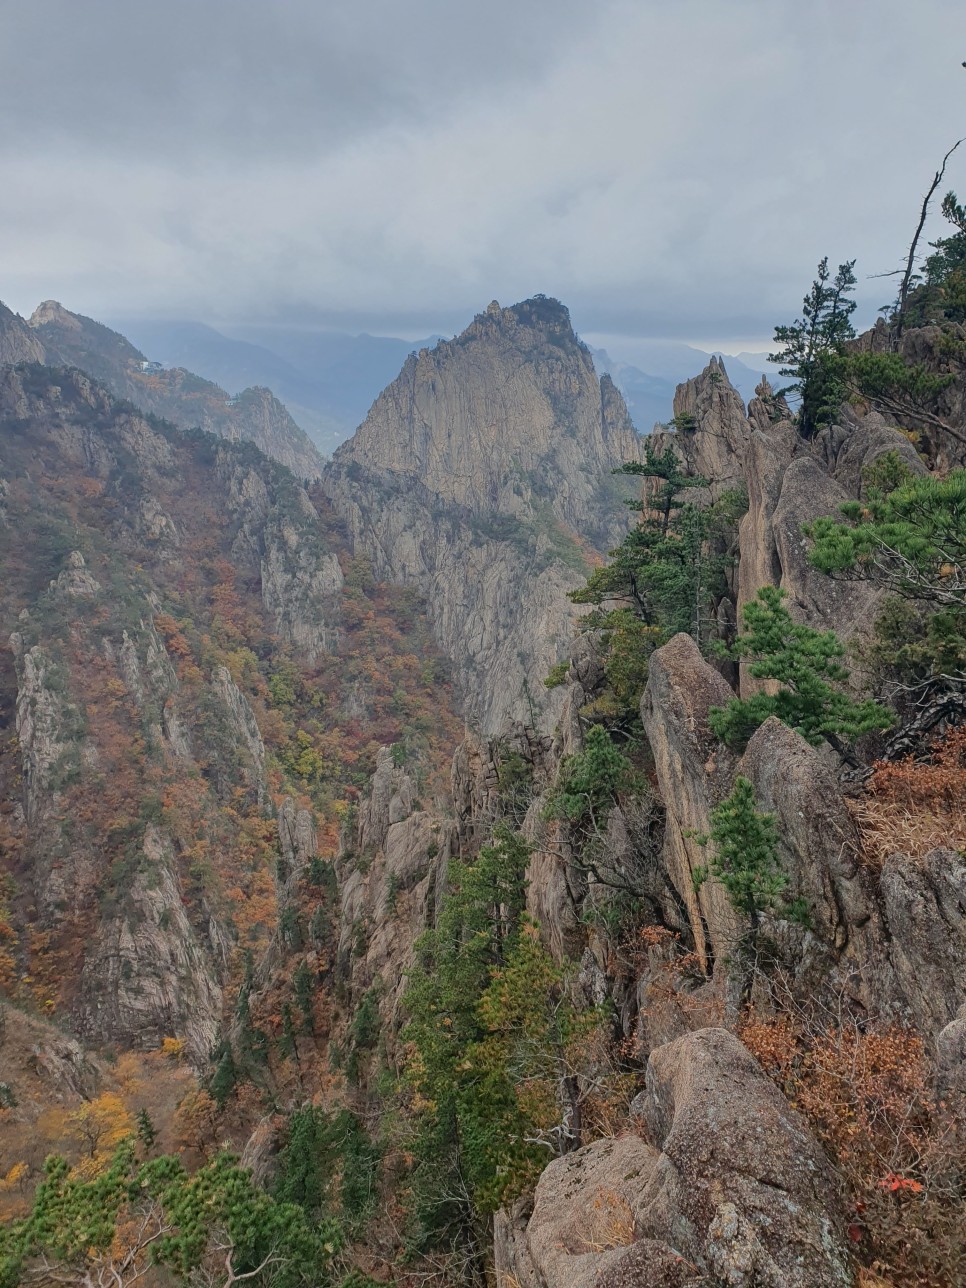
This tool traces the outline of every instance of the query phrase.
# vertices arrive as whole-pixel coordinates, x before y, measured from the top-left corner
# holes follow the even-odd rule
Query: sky
[[[911,239],[923,193],[944,153],[966,128],[966,3],[958,0],[435,0],[0,0],[0,299],[23,314],[48,297],[95,317],[165,317],[227,324],[271,321],[409,336],[455,332],[494,297],[507,304],[539,292],[563,299],[584,336],[617,349],[628,338],[674,339],[728,352],[767,349],[774,324],[796,317],[819,258],[858,259],[860,321],[870,321],[895,287],[871,275],[895,269]],[[948,185],[966,193],[966,143],[949,163]]]

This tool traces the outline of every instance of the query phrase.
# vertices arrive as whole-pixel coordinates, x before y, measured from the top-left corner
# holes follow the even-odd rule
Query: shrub
[[[892,853],[901,852],[916,859],[936,848],[951,848],[966,852],[966,727],[960,725],[934,741],[926,759],[909,757],[893,763],[877,762],[862,796],[849,802],[850,809],[862,832],[865,857],[873,866],[880,866]]]
[[[766,719],[774,714],[816,746],[826,740],[845,760],[854,760],[849,747],[862,734],[889,727],[893,720],[892,712],[872,701],[855,701],[846,688],[850,673],[841,661],[846,651],[832,630],[825,632],[794,622],[785,604],[786,592],[770,585],[759,589],[756,599],[746,605],[742,615],[745,629],[729,652],[735,658],[751,659],[748,669],[751,676],[780,682],[781,687],[777,693],[758,693],[747,699],[733,698],[725,708],[711,708],[710,727],[727,745],[741,749]]]

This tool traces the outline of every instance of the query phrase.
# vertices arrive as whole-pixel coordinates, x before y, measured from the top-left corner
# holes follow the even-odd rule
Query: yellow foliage
[[[108,1091],[78,1107],[67,1115],[67,1125],[85,1156],[75,1169],[76,1174],[89,1177],[99,1175],[107,1166],[114,1149],[119,1142],[135,1130],[135,1122],[119,1095]]]
[[[125,1095],[135,1095],[141,1091],[143,1085],[142,1068],[138,1057],[130,1053],[124,1053],[117,1061],[114,1072],[117,1080]]]
[[[178,1060],[183,1054],[185,1045],[184,1040],[179,1038],[165,1036],[162,1041],[161,1051],[164,1056],[172,1060]]]
[[[24,1161],[19,1161],[13,1165],[7,1173],[5,1177],[0,1178],[0,1191],[6,1192],[12,1190],[25,1179],[29,1171],[28,1164]]]

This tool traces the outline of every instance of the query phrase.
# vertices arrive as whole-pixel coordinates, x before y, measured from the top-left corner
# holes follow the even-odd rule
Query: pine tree
[[[224,1107],[236,1087],[238,1079],[238,1072],[231,1049],[230,1044],[224,1043],[210,1086],[210,1093],[220,1109]]]
[[[857,304],[848,298],[855,287],[854,260],[841,264],[833,279],[826,256],[819,263],[816,278],[804,300],[802,317],[792,324],[779,326],[775,330],[776,352],[769,355],[769,360],[780,365],[782,376],[793,377],[793,382],[778,393],[797,393],[801,401],[798,419],[802,433],[809,437],[833,418],[847,392],[832,360],[845,352],[845,343],[856,335],[850,320]]]
[[[752,783],[740,774],[735,779],[731,793],[712,810],[709,834],[696,839],[711,850],[707,866],[694,873],[696,889],[709,877],[720,882],[743,927],[729,957],[729,983],[734,990],[732,997],[740,1005],[748,1001],[757,955],[763,914],[771,911],[808,925],[807,910],[802,899],[787,903],[783,897],[789,880],[781,867],[777,826],[774,814],[757,811]]]
[[[763,913],[775,907],[787,884],[787,878],[780,866],[777,829],[774,815],[756,811],[753,786],[748,779],[740,775],[735,778],[732,793],[711,811],[711,832],[700,840],[714,843],[706,870],[698,873],[698,883],[709,874],[722,884],[735,911],[742,917],[753,934],[757,933]]]
[[[843,519],[821,518],[805,529],[814,542],[809,561],[832,577],[867,581],[890,592],[875,621],[876,639],[867,656],[885,683],[895,685],[909,722],[890,743],[893,754],[914,750],[925,735],[941,721],[961,722],[966,706],[966,470],[954,470],[945,479],[913,476],[893,452],[880,459],[866,477],[866,501],[842,505]]]
[[[871,581],[909,599],[966,610],[966,470],[954,470],[947,478],[917,477],[903,470],[893,474],[894,487],[873,488],[864,503],[850,502],[841,507],[844,520],[819,518],[805,530],[815,543],[809,561],[828,574]]]
[[[313,998],[313,983],[312,974],[306,962],[302,960],[296,968],[293,977],[293,986],[296,1004],[302,1015],[304,1032],[312,1032],[314,1027]]]
[[[244,1279],[263,1288],[314,1288],[331,1283],[330,1268],[342,1240],[337,1226],[329,1219],[311,1225],[301,1205],[277,1201],[256,1184],[251,1175],[231,1154],[221,1153],[190,1176],[178,1156],[162,1156],[138,1164],[131,1139],[117,1148],[105,1173],[93,1178],[77,1174],[62,1157],[49,1157],[29,1216],[0,1228],[0,1288],[16,1288],[21,1283],[110,1284],[124,1288],[150,1273],[152,1266],[163,1267],[174,1284],[234,1283]]]
[[[641,510],[641,521],[610,554],[610,563],[594,570],[583,587],[569,594],[572,602],[596,606],[586,619],[587,625],[601,631],[600,644],[610,693],[591,710],[595,717],[634,725],[641,692],[647,679],[647,660],[652,650],[682,630],[703,644],[710,636],[709,620],[715,599],[723,590],[727,533],[745,504],[737,494],[729,493],[713,505],[699,506],[686,500],[688,490],[707,486],[707,480],[688,471],[670,445],[660,455],[645,441],[645,461],[628,463],[613,472],[638,475],[656,483],[634,507]],[[565,678],[558,670],[547,681],[551,686]]]
[[[786,592],[774,587],[763,587],[742,613],[745,629],[729,652],[736,659],[751,659],[748,670],[753,677],[778,681],[782,687],[777,693],[758,693],[747,699],[733,698],[725,708],[711,708],[710,727],[726,743],[740,750],[763,722],[774,714],[816,746],[826,740],[844,759],[854,763],[851,744],[863,734],[890,727],[894,715],[873,700],[855,701],[846,688],[850,671],[841,663],[846,651],[832,631],[822,632],[794,622],[785,605]]]
[[[147,1109],[142,1107],[137,1113],[137,1134],[146,1151],[150,1152],[157,1140],[157,1132]]]

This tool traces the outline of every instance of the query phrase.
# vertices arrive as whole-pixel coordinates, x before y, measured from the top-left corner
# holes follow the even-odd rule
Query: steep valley
[[[812,433],[764,380],[747,407],[718,358],[678,388],[670,425],[641,440],[610,377],[599,377],[562,304],[540,296],[505,309],[494,301],[460,336],[411,356],[352,438],[316,471],[290,434],[235,434],[184,409],[170,425],[178,373],[142,381],[127,351],[88,372],[76,338],[88,324],[52,305],[32,320],[0,319],[0,658],[0,1283],[228,1283],[212,1248],[263,1285],[543,1288],[952,1288],[966,1278],[966,855],[962,664],[964,509],[962,335],[910,327],[901,353],[941,378],[928,403],[901,407],[855,393]],[[159,1265],[137,1240],[173,1199],[158,1179],[223,1166],[226,1145],[250,1171],[252,1234],[238,1235],[214,1179],[201,1240]],[[939,530],[913,577],[884,544],[937,511]],[[46,1243],[49,1220],[96,1195],[117,1219]],[[915,528],[906,563],[927,548]]]

